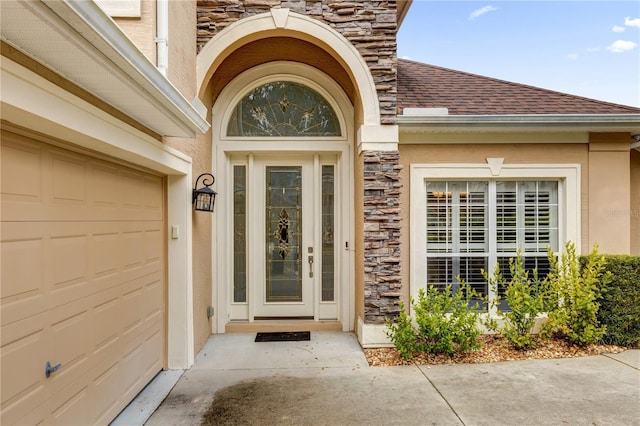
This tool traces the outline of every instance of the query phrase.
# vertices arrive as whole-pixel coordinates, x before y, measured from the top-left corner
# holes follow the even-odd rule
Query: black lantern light
[[[217,193],[210,188],[215,183],[215,179],[213,175],[209,173],[202,173],[196,180],[193,191],[192,202],[194,203],[196,211],[202,211],[213,212]],[[196,189],[198,185],[198,181],[202,178],[202,183],[206,186]]]

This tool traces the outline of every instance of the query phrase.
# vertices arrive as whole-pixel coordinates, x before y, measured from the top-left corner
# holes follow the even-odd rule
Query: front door
[[[255,232],[255,236],[247,247],[250,263],[246,265],[253,318],[257,320],[285,318],[312,319],[337,319],[337,306],[335,298],[335,186],[335,160],[310,154],[305,154],[286,159],[264,158],[256,157],[252,164],[247,193],[248,200],[247,225]]]
[[[254,312],[255,317],[313,317],[313,265],[315,248],[313,238],[313,181],[312,177],[313,165],[310,161],[260,161],[256,163],[255,176],[258,182],[262,182],[258,203],[260,208],[256,215],[256,221],[261,227],[259,234],[263,236],[264,243],[255,247],[255,259],[261,259],[255,268],[260,270],[260,283],[254,286],[257,303]]]

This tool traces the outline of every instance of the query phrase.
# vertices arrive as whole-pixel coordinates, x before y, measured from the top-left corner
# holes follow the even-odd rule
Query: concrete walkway
[[[146,423],[150,425],[198,425],[217,391],[246,382],[255,392],[241,402],[247,409],[264,406],[263,414],[239,423],[250,424],[323,425],[418,425],[433,424],[456,425],[640,425],[640,350],[630,350],[621,354],[567,359],[516,361],[488,364],[391,367],[369,367],[354,335],[349,333],[312,332],[312,341],[255,343],[253,334],[230,334],[213,336],[196,358],[195,365],[183,375],[168,396]]]

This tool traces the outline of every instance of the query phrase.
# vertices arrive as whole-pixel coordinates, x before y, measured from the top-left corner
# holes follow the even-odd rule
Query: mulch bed
[[[622,352],[627,349],[621,346],[598,344],[593,344],[583,347],[574,345],[562,340],[549,340],[539,339],[536,348],[527,350],[517,350],[505,339],[499,336],[485,335],[480,338],[482,345],[481,349],[467,353],[457,353],[453,355],[417,354],[408,360],[404,360],[395,348],[364,349],[365,355],[370,366],[430,365],[441,364],[474,363],[484,363],[514,360],[541,359],[569,358]]]

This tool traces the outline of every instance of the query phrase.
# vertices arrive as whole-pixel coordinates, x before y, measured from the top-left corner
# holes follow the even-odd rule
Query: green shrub
[[[600,306],[597,317],[600,322],[606,326],[606,331],[600,340],[604,343],[633,347],[640,347],[640,256],[605,256],[606,263],[604,267],[611,275],[611,280],[599,300]],[[580,259],[585,265],[588,259],[584,257]]]
[[[385,332],[401,355],[403,359],[410,359],[416,351],[417,334],[412,324],[411,318],[407,313],[403,302],[399,303],[400,313],[393,322],[387,318],[387,329]]]
[[[509,258],[509,265],[511,278],[508,282],[500,271],[499,265],[496,265],[492,277],[483,269],[482,274],[488,282],[496,296],[490,303],[490,307],[494,308],[499,318],[504,322],[500,327],[495,320],[489,317],[484,323],[488,328],[501,334],[517,349],[526,349],[535,347],[536,339],[532,333],[536,323],[536,317],[542,312],[544,304],[544,295],[540,288],[540,283],[538,279],[537,270],[532,271],[533,278],[529,278],[529,271],[524,269],[521,253],[518,251],[517,258]],[[504,298],[511,311],[503,311],[500,307],[501,298],[498,294],[499,287],[504,287]]]
[[[431,285],[425,293],[424,289],[419,289],[418,300],[411,299],[411,304],[416,323],[412,323],[410,316],[406,313],[403,306],[400,314],[396,319],[395,323],[388,320],[386,333],[404,359],[410,359],[415,352],[452,354],[457,351],[466,352],[480,347],[479,339],[481,332],[478,326],[479,311],[477,305],[469,306],[467,298],[473,298],[475,293],[462,281],[459,291],[453,292],[450,284],[442,291]]]
[[[551,267],[551,271],[545,280],[545,286],[558,296],[554,304],[548,303],[548,319],[543,328],[543,335],[555,335],[565,338],[574,344],[585,345],[599,341],[606,332],[606,326],[600,324],[598,317],[601,295],[611,276],[604,270],[605,258],[598,255],[596,245],[586,260],[584,267],[580,268],[580,263],[573,243],[568,242],[559,262],[552,251],[548,248],[548,255]]]

